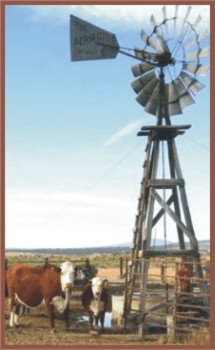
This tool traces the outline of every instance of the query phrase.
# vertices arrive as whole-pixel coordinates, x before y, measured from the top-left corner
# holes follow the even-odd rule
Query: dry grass
[[[184,335],[183,342],[185,344],[194,344],[203,345],[210,344],[210,333],[209,329],[205,328],[200,328],[202,329],[198,329],[198,331],[194,331],[185,336]]]

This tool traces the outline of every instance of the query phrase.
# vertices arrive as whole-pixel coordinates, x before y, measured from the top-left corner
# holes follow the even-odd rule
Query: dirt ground
[[[98,272],[98,276],[101,276],[103,278],[107,278],[108,280],[112,282],[113,281],[118,281],[120,278],[119,274],[120,274],[119,268],[99,268]]]
[[[53,335],[49,328],[49,321],[44,310],[40,310],[31,310],[30,315],[22,315],[22,325],[18,328],[14,329],[10,329],[8,323],[8,318],[6,321],[5,333],[6,333],[5,341],[6,345],[29,345],[33,346],[42,345],[88,345],[95,344],[93,345],[118,344],[140,344],[142,343],[135,334],[122,334],[122,330],[107,328],[104,333],[95,335],[90,332],[88,326],[88,321],[86,320],[80,321],[85,312],[71,311],[71,329],[69,332],[65,330],[65,325],[63,320],[59,318],[55,321],[56,331]]]

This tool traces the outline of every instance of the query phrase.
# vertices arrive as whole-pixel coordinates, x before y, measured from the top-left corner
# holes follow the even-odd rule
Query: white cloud
[[[37,248],[41,247],[52,248],[100,246],[115,244],[131,240],[133,221],[135,216],[128,214],[134,212],[133,203],[125,198],[121,198],[98,196],[94,194],[59,192],[60,193],[36,192],[8,191],[6,195],[6,247],[21,248]]]
[[[139,131],[140,126],[144,123],[143,122],[142,120],[138,120],[134,122],[129,123],[117,132],[110,137],[105,143],[104,146],[109,146],[117,142],[124,137],[127,136],[135,131]]]
[[[48,193],[31,191],[27,192],[17,191],[7,191],[6,198],[6,248],[63,248],[88,247],[119,244],[125,242],[132,242],[133,236],[132,230],[134,226],[136,207],[136,200],[130,200],[125,197],[121,198],[112,196],[99,196],[91,193],[57,192]],[[196,235],[198,239],[208,239],[209,225],[209,202],[204,202],[204,210],[192,201],[191,207],[196,230]],[[168,240],[177,240],[177,236],[170,230],[168,225],[168,230],[167,234]],[[157,233],[157,238],[162,238],[162,227]]]
[[[73,14],[81,17],[86,20],[95,20],[98,25],[108,25],[111,27],[115,27],[120,26],[120,30],[125,30],[138,27],[140,25],[145,25],[149,24],[150,18],[153,13],[158,23],[163,20],[162,13],[162,5],[72,5],[68,6],[56,5],[46,5],[48,6],[33,5],[25,7],[31,11],[30,19],[35,21],[54,20],[54,21],[67,22],[69,14]],[[197,16],[201,13],[202,20],[198,26],[198,28],[206,27],[209,31],[210,15],[210,5],[193,5],[192,10],[189,16],[189,21],[194,22]],[[172,17],[175,13],[175,5],[167,5],[167,17]],[[178,15],[184,17],[187,7],[186,5],[180,5]]]

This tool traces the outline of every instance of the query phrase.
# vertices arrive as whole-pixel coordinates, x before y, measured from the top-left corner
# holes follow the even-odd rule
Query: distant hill
[[[210,252],[210,240],[200,240],[202,241],[198,241],[199,246],[199,250],[201,254],[209,254]],[[179,244],[177,243],[172,243],[167,246],[167,249],[177,249],[179,248]],[[186,243],[185,241],[185,245],[189,250],[189,243]]]
[[[130,247],[126,246],[105,246],[104,247],[100,247],[78,248],[47,248],[39,249],[41,248],[29,249],[9,249],[11,248],[6,249],[6,253],[17,253],[38,254],[42,254],[46,255],[50,254],[55,255],[70,255],[83,256],[95,254],[102,254],[106,253],[119,254],[126,253],[130,252]]]
[[[120,254],[127,253],[131,252],[131,243],[123,243],[119,245],[99,247],[81,248],[61,248],[63,249],[57,248],[52,249],[48,248],[39,249],[41,248],[29,249],[21,249],[23,248],[15,249],[9,249],[11,248],[6,249],[6,253],[17,253],[42,254],[46,255],[50,254],[57,255],[75,255],[82,256],[96,254],[105,254],[103,253]],[[210,240],[203,240],[198,242],[199,244],[199,249],[201,254],[210,254]],[[152,247],[152,249],[164,249],[164,241],[160,240],[157,240],[155,246]],[[168,242],[167,243],[166,249],[179,249],[178,243]]]

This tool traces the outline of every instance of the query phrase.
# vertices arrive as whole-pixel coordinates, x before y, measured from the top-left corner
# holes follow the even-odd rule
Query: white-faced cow
[[[10,326],[12,327],[19,324],[19,306],[24,305],[29,308],[39,307],[44,302],[47,309],[50,321],[50,326],[53,331],[54,329],[54,322],[55,310],[63,315],[66,323],[66,327],[69,328],[69,300],[72,287],[74,283],[75,271],[74,265],[70,262],[67,261],[62,263],[59,267],[53,265],[47,264],[41,267],[33,267],[19,263],[12,264],[7,271],[7,283],[10,306]]]
[[[100,322],[101,329],[104,329],[104,325],[105,313],[106,312],[109,298],[107,289],[105,285],[107,281],[99,277],[94,277],[84,288],[81,297],[82,304],[86,310],[89,316],[90,328],[91,329],[93,329],[93,324],[95,320],[95,325],[97,329],[99,320]]]

